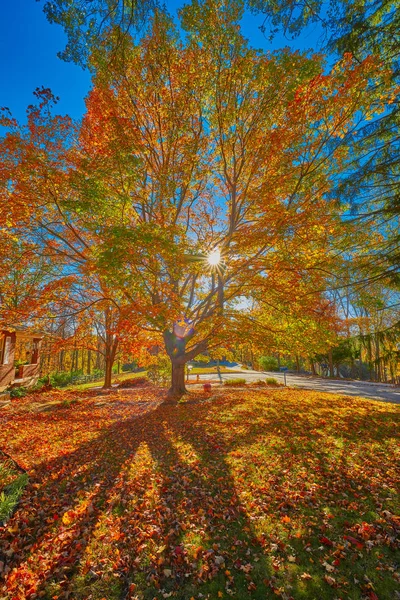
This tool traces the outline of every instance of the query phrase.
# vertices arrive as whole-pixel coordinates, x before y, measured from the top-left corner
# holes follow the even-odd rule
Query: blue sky
[[[59,60],[56,53],[65,47],[66,38],[61,27],[49,24],[42,11],[44,3],[33,0],[12,0],[3,4],[0,25],[0,106],[8,107],[18,120],[24,120],[26,107],[34,101],[32,93],[36,87],[49,87],[60,99],[57,113],[68,114],[75,119],[81,117],[85,108],[84,99],[90,87],[90,75],[75,65]],[[275,39],[272,45],[258,29],[263,20],[261,15],[257,16],[246,14],[243,23],[243,33],[255,47],[270,50],[289,45],[295,49],[316,49],[319,33],[314,27],[292,43],[281,36]],[[167,0],[166,4],[172,14],[176,14],[176,8],[183,4],[182,0]]]

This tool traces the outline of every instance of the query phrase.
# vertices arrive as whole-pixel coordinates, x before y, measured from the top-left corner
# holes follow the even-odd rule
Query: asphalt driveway
[[[365,382],[361,381],[351,381],[332,379],[326,379],[315,377],[299,375],[290,373],[286,375],[287,385],[289,386],[351,396],[360,396],[369,399],[390,402],[400,404],[400,388],[389,384]],[[247,382],[255,381],[269,377],[273,377],[281,383],[285,382],[283,373],[269,372],[261,372],[242,369],[240,373],[221,373],[222,380],[234,378],[245,378]],[[214,372],[209,374],[201,374],[199,377],[201,382],[202,379],[219,381],[218,375]],[[193,375],[189,378],[193,381],[197,377]],[[239,367],[234,367],[234,371],[238,371]]]

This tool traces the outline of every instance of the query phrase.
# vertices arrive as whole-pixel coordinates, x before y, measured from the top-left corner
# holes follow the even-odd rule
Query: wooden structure
[[[19,385],[28,386],[33,384],[38,379],[40,366],[39,364],[40,350],[43,335],[36,332],[31,332],[26,328],[13,326],[8,329],[4,329],[0,330],[0,392],[9,386]]]

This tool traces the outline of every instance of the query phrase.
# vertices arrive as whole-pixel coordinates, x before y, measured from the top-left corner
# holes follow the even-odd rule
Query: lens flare
[[[207,261],[210,266],[218,266],[221,260],[221,254],[220,249],[216,248],[209,253],[207,257]]]

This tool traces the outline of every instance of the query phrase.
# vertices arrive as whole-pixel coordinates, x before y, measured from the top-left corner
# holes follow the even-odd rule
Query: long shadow
[[[318,453],[319,475],[333,488],[336,484],[329,457],[320,446],[318,437],[309,438],[316,425],[323,428],[323,419],[316,423],[305,418],[288,424],[287,418],[256,419],[254,411],[243,408],[243,429],[234,430],[227,425],[224,434],[207,416],[214,410],[210,404],[173,406],[160,406],[153,412],[114,423],[102,430],[96,438],[84,443],[71,453],[43,463],[39,466],[18,511],[5,535],[4,554],[8,566],[7,585],[12,598],[30,598],[34,593],[46,598],[69,596],[77,600],[87,598],[93,593],[108,600],[130,598],[139,590],[148,599],[166,597],[172,592],[175,598],[186,600],[204,588],[214,598],[235,593],[237,598],[274,598],[275,574],[270,553],[271,541],[279,541],[277,532],[272,531],[264,538],[254,524],[254,514],[248,515],[242,498],[246,476],[241,483],[232,475],[228,455],[233,452],[247,450],[257,440],[267,439],[273,433],[282,431],[282,442],[273,448],[277,466],[276,481],[276,497],[269,495],[264,504],[270,513],[275,509],[278,523],[281,517],[293,516],[306,505],[312,513],[318,500],[318,488],[311,494],[284,497],[282,465],[290,460],[288,468],[307,469],[307,458],[296,454],[296,444],[292,443],[289,433],[305,444],[310,453]],[[364,479],[346,471],[346,459],[342,456],[342,490],[364,485]],[[243,399],[215,401],[217,406],[232,408]],[[301,550],[305,539],[291,540],[292,546]],[[308,598],[319,597],[309,581]],[[352,442],[357,433],[350,430],[343,433]],[[324,534],[318,524],[312,527],[315,534]],[[370,432],[380,441],[380,430]]]
[[[147,540],[147,551],[139,564],[135,551],[123,562],[127,584],[137,582],[139,586],[145,582],[149,585],[145,597],[153,598],[159,589],[166,594],[173,592],[175,598],[187,599],[199,593],[202,584],[206,584],[207,592],[218,598],[218,593],[236,594],[241,598],[266,598],[270,589],[271,568],[265,558],[262,546],[257,539],[250,519],[240,499],[221,445],[201,427],[200,422],[196,423],[192,412],[190,419],[186,418],[189,411],[196,411],[200,420],[207,410],[190,407],[163,408],[157,431],[145,432],[145,439],[159,475],[157,499],[149,511],[145,511],[145,520],[157,534],[157,541]],[[131,515],[134,509],[134,504],[128,508],[128,519],[122,519],[123,539],[129,538],[131,527]],[[136,529],[143,528],[143,515],[136,512]],[[127,551],[125,544],[120,544],[120,555]],[[136,538],[136,546],[144,540]]]
[[[4,554],[7,558],[7,590],[16,597],[29,598],[35,594],[44,594],[44,598],[69,592],[75,598],[86,598],[92,588],[99,590],[108,598],[125,598],[132,584],[142,586],[151,599],[162,585],[168,590],[194,589],[203,582],[215,582],[215,592],[239,585],[242,598],[255,597],[250,555],[258,554],[253,539],[252,526],[240,502],[223,456],[199,429],[183,436],[184,442],[193,446],[194,468],[190,466],[178,451],[175,443],[182,434],[182,408],[162,406],[151,413],[111,425],[95,439],[85,443],[69,454],[40,464],[11,527],[5,533]],[[132,485],[129,480],[134,476],[135,454],[148,451],[152,463]],[[261,581],[270,574],[259,547],[257,567],[258,591],[264,599],[267,586]],[[110,547],[114,558],[112,569],[104,569],[103,558],[110,565]],[[202,526],[191,535],[191,528],[199,521]],[[238,572],[235,581],[229,571],[233,568]],[[96,544],[96,557],[90,550]]]
[[[84,554],[103,509],[119,475],[122,465],[136,450],[142,438],[141,434],[151,416],[144,415],[113,424],[100,433],[98,437],[83,444],[74,451],[39,465],[27,488],[14,519],[15,525],[7,528],[3,540],[3,554],[6,558],[9,572],[6,578],[8,587],[17,590],[24,589],[20,598],[28,598],[46,588],[47,581],[63,581],[75,568]],[[17,519],[22,514],[22,520]]]

